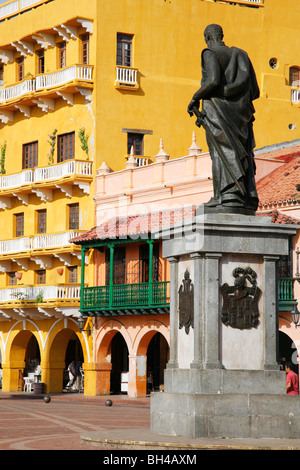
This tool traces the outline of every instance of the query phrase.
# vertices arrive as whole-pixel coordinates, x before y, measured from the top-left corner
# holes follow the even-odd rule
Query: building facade
[[[203,32],[207,24],[214,22],[223,25],[226,44],[241,47],[247,51],[253,63],[262,94],[256,104],[255,134],[258,149],[275,143],[295,140],[299,121],[299,93],[298,72],[300,65],[296,18],[300,5],[294,0],[241,0],[231,1],[189,0],[154,0],[150,2],[131,0],[77,0],[12,0],[0,5],[0,220],[0,346],[3,377],[2,390],[15,391],[24,389],[24,374],[40,365],[42,382],[46,392],[60,392],[65,385],[67,364],[74,359],[84,365],[84,392],[89,395],[109,391],[101,382],[111,373],[106,358],[110,355],[109,326],[103,326],[101,318],[89,316],[80,330],[80,280],[83,289],[105,284],[105,277],[97,279],[100,262],[108,251],[108,239],[97,240],[99,251],[93,246],[83,251],[75,239],[111,217],[113,211],[124,215],[122,210],[142,211],[148,204],[151,213],[163,207],[168,210],[205,202],[211,195],[211,169],[203,129],[196,129],[196,135],[192,138],[195,125],[186,112],[187,105],[199,85],[201,77],[201,51],[205,47]],[[153,336],[152,352],[161,347],[162,357],[167,358],[168,330],[168,315],[166,311],[134,317],[136,322],[119,327],[131,333],[126,345],[132,364],[136,359],[136,345],[140,344],[140,360],[144,365],[142,379],[135,378],[131,395],[144,393],[147,376],[144,356]],[[129,244],[124,259],[142,259],[148,282],[168,282],[167,266],[158,281],[149,278],[149,260],[151,244],[143,241]],[[137,342],[135,334],[142,319],[149,321]],[[154,257],[162,266],[165,262],[159,250]],[[169,155],[163,149],[162,136]]]

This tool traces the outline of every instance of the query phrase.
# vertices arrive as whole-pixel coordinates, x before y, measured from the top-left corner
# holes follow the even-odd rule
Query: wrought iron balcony
[[[84,287],[81,299],[81,305],[80,309],[81,313],[87,315],[108,316],[123,315],[146,314],[169,313],[169,281],[161,281],[163,282],[123,284],[117,284],[110,286],[106,286]]]

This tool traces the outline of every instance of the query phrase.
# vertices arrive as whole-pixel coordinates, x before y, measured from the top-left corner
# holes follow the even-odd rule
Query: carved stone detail
[[[234,270],[232,274],[235,279],[233,287],[225,283],[220,288],[223,299],[223,305],[221,317],[223,323],[232,327],[233,328],[244,329],[248,329],[259,326],[259,318],[258,301],[262,291],[257,287],[256,282],[257,273],[250,268],[241,268],[239,267]],[[250,283],[251,287],[246,284]]]
[[[190,325],[194,329],[194,287],[192,282],[190,278],[190,274],[187,269],[184,274],[184,279],[182,280],[182,284],[178,292],[179,294],[179,330],[184,326],[186,334],[189,334]]]

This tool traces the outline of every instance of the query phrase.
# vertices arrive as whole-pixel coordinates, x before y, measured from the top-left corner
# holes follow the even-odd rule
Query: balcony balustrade
[[[300,103],[300,89],[298,88],[292,88],[291,91],[291,101],[294,103]]]
[[[0,241],[0,257],[8,253],[20,253],[35,250],[39,250],[48,249],[67,246],[72,244],[68,241],[72,238],[80,235],[83,232],[71,231],[67,231],[67,232],[55,234],[44,234],[38,235],[31,237],[25,237],[13,239],[2,241]]]
[[[287,311],[292,309],[293,305],[297,303],[297,300],[295,299],[294,290],[294,285],[295,281],[300,282],[300,278],[280,278],[278,281],[278,293],[279,307],[279,311]]]
[[[33,301],[37,303],[50,301],[54,300],[55,301],[59,300],[64,301],[68,300],[71,301],[79,301],[80,297],[80,285],[73,285],[51,285],[29,286],[24,286],[0,289],[0,303],[23,302],[33,302]]]
[[[84,287],[82,296],[80,309],[82,313],[87,312],[95,313],[100,315],[110,315],[113,310],[116,315],[121,314],[129,314],[123,312],[132,309],[134,313],[146,311],[153,310],[157,313],[157,310],[162,309],[161,313],[168,311],[169,305],[169,281],[162,282],[144,283],[122,284],[107,286]]]
[[[138,74],[138,69],[126,67],[118,66],[116,68],[116,77],[115,86],[117,87],[121,87],[123,86],[128,87],[132,87],[137,88],[138,86],[137,76]]]
[[[92,177],[92,162],[75,160],[68,160],[64,162],[56,165],[50,165],[46,167],[41,167],[30,170],[25,170],[19,173],[10,175],[4,175],[0,176],[0,190],[5,190],[14,188],[18,188],[24,185],[28,185],[32,184],[45,182],[53,180],[58,180],[67,176],[88,177]]]
[[[48,74],[38,75],[36,78],[26,79],[14,85],[5,87],[0,89],[0,104],[2,105],[9,102],[11,100],[17,100],[21,98],[25,95],[32,94],[33,99],[38,96],[36,92],[40,92],[54,87],[60,87],[76,80],[90,82],[92,81],[93,66],[85,65],[74,65]]]
[[[36,90],[40,90],[40,89],[59,86],[73,80],[92,80],[92,76],[93,66],[74,65],[52,73],[36,76]]]

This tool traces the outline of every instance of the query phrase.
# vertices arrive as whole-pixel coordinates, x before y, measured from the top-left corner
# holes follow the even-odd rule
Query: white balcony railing
[[[17,99],[28,93],[33,93],[44,88],[49,88],[62,85],[74,80],[92,80],[92,76],[93,66],[74,65],[49,74],[40,75],[35,78],[24,80],[12,86],[5,87],[0,89],[0,103],[4,103],[9,100]]]
[[[121,84],[130,85],[137,85],[137,75],[138,71],[137,69],[125,67],[117,66],[116,69],[116,82]]]
[[[31,249],[42,249],[47,248],[60,247],[70,245],[69,240],[81,234],[81,232],[74,232],[69,231],[64,233],[54,234],[46,234],[34,236],[31,240]]]
[[[54,300],[74,300],[79,301],[80,297],[80,285],[42,285],[40,286],[26,286],[0,289],[0,302],[28,301],[37,301],[37,299],[45,301]]]
[[[58,179],[70,175],[92,176],[92,166],[91,162],[78,161],[74,160],[68,160],[63,163],[56,165],[52,165],[45,167],[38,168],[34,169],[33,182],[49,181],[47,180]]]
[[[60,164],[37,168],[32,170],[25,170],[16,174],[0,176],[0,189],[8,189],[17,188],[27,184],[40,183],[44,181],[59,179],[63,177],[75,175],[78,176],[92,176],[92,162],[87,161],[68,160]]]
[[[33,183],[33,178],[34,174],[32,170],[26,170],[19,173],[10,175],[1,176],[0,179],[0,189],[6,189],[13,188]]]
[[[0,18],[6,17],[30,6],[36,4],[40,2],[40,0],[14,0],[0,7]]]
[[[18,98],[28,93],[34,92],[36,89],[36,84],[35,79],[28,79],[30,80],[25,80],[15,85],[4,88],[0,90],[0,101],[1,103],[6,101],[9,100]]]
[[[31,238],[29,237],[24,237],[22,238],[12,239],[10,240],[0,241],[0,254],[11,253],[17,253],[26,251],[31,250]]]
[[[3,255],[7,253],[20,253],[39,249],[52,248],[66,246],[70,245],[70,239],[80,235],[83,232],[71,231],[61,233],[57,234],[44,234],[38,235],[31,237],[25,237],[1,241],[0,242],[0,255]]]
[[[292,89],[291,92],[291,101],[294,103],[300,103],[300,90],[299,88],[297,89]]]
[[[76,79],[81,80],[92,80],[92,70],[93,70],[92,66],[73,65],[64,69],[48,74],[38,76],[36,79],[36,90],[44,88],[55,87]]]

